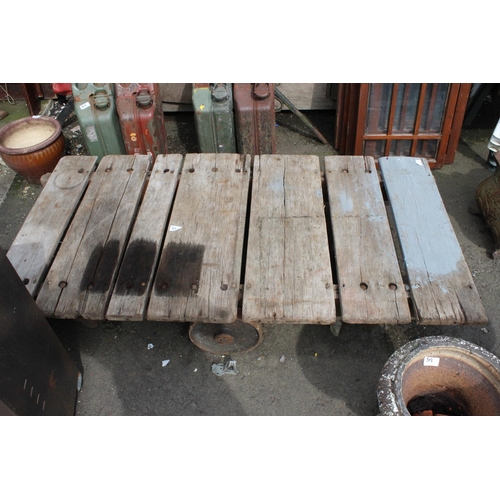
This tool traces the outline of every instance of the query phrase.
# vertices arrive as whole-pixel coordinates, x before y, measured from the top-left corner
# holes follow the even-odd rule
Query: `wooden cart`
[[[81,318],[93,320],[192,322],[191,338],[197,345],[212,352],[231,353],[250,349],[260,342],[262,323],[333,324],[338,320],[358,324],[404,324],[413,320],[421,324],[484,324],[488,319],[426,159],[410,157],[381,157],[379,172],[372,157],[338,156],[320,157],[307,155],[172,154],[158,156],[153,166],[150,156],[106,156],[95,169],[96,157],[66,157],[61,160],[37,200],[7,255],[45,316],[56,318]]]

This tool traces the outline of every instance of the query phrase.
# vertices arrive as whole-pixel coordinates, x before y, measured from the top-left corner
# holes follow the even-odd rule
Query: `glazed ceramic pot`
[[[35,184],[40,184],[40,178],[45,174],[53,171],[58,162],[64,154],[65,142],[60,123],[56,119],[49,117],[29,117],[14,121],[0,129],[0,154],[5,164],[29,182]]]

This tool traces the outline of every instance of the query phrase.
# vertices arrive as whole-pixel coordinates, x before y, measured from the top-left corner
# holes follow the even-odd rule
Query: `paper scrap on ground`
[[[162,367],[165,367],[170,361],[168,358],[167,360],[163,360],[162,363]]]
[[[212,371],[215,375],[220,376],[227,374],[231,374],[235,375],[238,373],[236,367],[236,361],[232,360],[229,360],[228,362],[216,364],[212,364]]]

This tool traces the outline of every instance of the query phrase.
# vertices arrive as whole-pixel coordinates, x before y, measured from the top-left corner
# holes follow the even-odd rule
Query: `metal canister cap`
[[[212,95],[214,99],[215,100],[221,102],[219,101],[224,101],[228,99],[229,97],[229,90],[227,84],[228,83],[214,83],[213,86],[212,91]]]
[[[136,101],[138,105],[142,107],[146,107],[152,104],[153,100],[153,98],[149,90],[147,89],[141,89],[137,95],[136,96]]]
[[[269,83],[254,83],[253,88],[253,94],[256,99],[263,100],[269,97],[271,92]]]
[[[94,96],[94,103],[97,108],[102,109],[106,108],[110,106],[110,99],[107,93],[96,93]]]

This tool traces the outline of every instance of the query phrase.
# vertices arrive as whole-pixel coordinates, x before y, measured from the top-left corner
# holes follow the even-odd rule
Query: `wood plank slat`
[[[147,320],[229,323],[236,320],[240,288],[242,254],[249,184],[251,156],[234,154],[187,154],[185,158],[183,168],[158,267],[147,313]]]
[[[89,182],[89,178],[95,167],[97,156],[66,156],[59,161],[24,222],[9,250],[7,256],[31,295],[36,296],[42,284],[43,280],[63,236]]]
[[[157,156],[140,209],[136,218],[117,278],[114,290],[107,309],[106,316],[107,320],[140,320],[144,319],[155,270],[162,245],[166,226],[178,181],[183,161],[183,156],[179,154]]]
[[[279,86],[280,91],[294,104],[297,109],[302,110],[334,109],[334,102],[328,95],[328,90],[329,84],[325,83],[281,83]]]
[[[111,155],[103,158],[91,180],[90,185],[78,209],[38,296],[37,303],[47,316],[101,320],[105,318],[105,310],[116,273],[139,201],[152,159],[146,155],[127,156]]]
[[[334,290],[322,191],[319,158],[315,156],[287,155],[263,155],[254,159],[253,182],[244,289],[242,319],[248,322],[254,321],[304,324],[311,323],[330,324],[336,321]]]
[[[327,186],[334,243],[342,321],[347,323],[362,324],[398,324],[411,322],[411,315],[388,220],[375,163],[372,157],[352,156],[325,156],[325,177]]]
[[[422,324],[487,324],[488,318],[447,213],[428,163],[424,158],[402,157],[385,157],[378,159],[383,179],[392,209],[408,275],[412,299],[416,310],[417,321]]]

